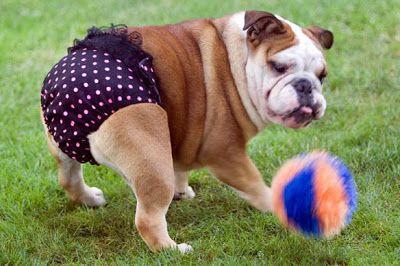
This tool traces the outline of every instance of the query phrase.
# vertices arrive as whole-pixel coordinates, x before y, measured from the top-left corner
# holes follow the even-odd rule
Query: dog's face
[[[245,17],[245,24],[243,30],[247,30],[247,40],[248,56],[246,64],[246,73],[248,78],[249,94],[260,115],[265,123],[271,121],[292,128],[298,128],[306,126],[312,122],[312,120],[321,118],[325,113],[326,102],[322,92],[323,81],[327,75],[327,68],[322,49],[329,49],[333,43],[333,37],[332,33],[317,27],[302,28],[290,22],[266,12],[254,11],[247,11]]]

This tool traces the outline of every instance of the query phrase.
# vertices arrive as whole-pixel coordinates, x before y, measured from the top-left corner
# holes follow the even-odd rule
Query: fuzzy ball
[[[273,180],[272,185],[272,196],[274,212],[282,223],[289,228],[307,235],[322,237],[330,237],[340,233],[340,232],[351,220],[353,212],[356,210],[357,200],[357,195],[356,186],[353,177],[348,169],[339,158],[332,156],[325,152],[311,152],[313,153],[301,155],[290,160],[282,166]]]

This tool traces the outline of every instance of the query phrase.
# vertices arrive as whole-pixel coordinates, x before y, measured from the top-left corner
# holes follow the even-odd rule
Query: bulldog
[[[133,27],[127,28],[131,41],[141,45],[142,49],[153,57],[154,70],[158,78],[161,104],[145,103],[129,105],[111,114],[96,131],[88,135],[90,152],[97,163],[110,167],[124,177],[136,195],[137,200],[135,222],[138,231],[152,252],[174,247],[184,253],[193,249],[186,243],[177,244],[169,235],[167,229],[166,213],[173,199],[191,199],[196,195],[188,183],[188,174],[191,169],[206,168],[218,179],[235,190],[254,207],[264,212],[272,211],[271,202],[271,190],[265,183],[260,173],[246,153],[246,143],[269,124],[275,123],[292,128],[302,128],[324,115],[326,104],[322,91],[323,82],[328,72],[323,50],[331,48],[334,34],[316,26],[304,28],[273,14],[261,11],[245,11],[217,19],[202,19],[187,21],[173,25]],[[58,164],[60,183],[71,200],[90,206],[101,206],[106,203],[101,189],[86,185],[82,174],[81,163],[67,155],[59,147],[45,125],[50,150]]]

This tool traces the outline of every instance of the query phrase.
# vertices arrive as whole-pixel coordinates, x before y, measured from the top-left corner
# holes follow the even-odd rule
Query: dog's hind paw
[[[187,186],[184,192],[175,192],[174,196],[174,200],[182,200],[193,199],[195,196],[196,195],[192,187],[188,186]]]
[[[95,187],[90,187],[86,186],[83,193],[82,194],[79,198],[79,200],[81,203],[90,207],[97,207],[104,206],[106,203],[102,190],[99,189]]]

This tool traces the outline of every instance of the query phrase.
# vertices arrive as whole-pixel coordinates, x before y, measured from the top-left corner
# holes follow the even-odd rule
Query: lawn
[[[353,0],[322,1],[312,0],[182,1],[174,0],[128,1],[80,1],[2,0],[0,6],[0,265],[92,264],[103,265],[117,264],[230,265],[238,264],[249,265],[261,264],[280,265],[292,264],[317,265],[400,265],[400,4],[398,0],[375,1]],[[87,184],[102,188],[109,203],[105,208],[92,209],[70,203],[56,180],[56,165],[47,150],[39,116],[39,95],[41,83],[48,70],[65,52],[75,38],[82,37],[89,26],[116,23],[135,25],[172,23],[191,18],[204,17],[218,17],[243,9],[256,9],[272,11],[302,25],[316,24],[329,28],[335,33],[336,44],[327,54],[331,74],[324,91],[329,105],[325,117],[308,128],[295,131],[272,125],[249,144],[248,151],[268,183],[281,164],[295,154],[316,149],[326,149],[339,156],[349,165],[355,177],[359,192],[359,208],[350,224],[339,237],[329,240],[309,239],[286,231],[272,215],[261,213],[248,205],[231,190],[220,184],[205,170],[193,172],[190,182],[198,195],[193,201],[172,203],[167,217],[172,238],[192,245],[195,251],[185,256],[172,251],[153,255],[147,248],[134,227],[135,198],[123,179],[105,167],[84,166]]]

